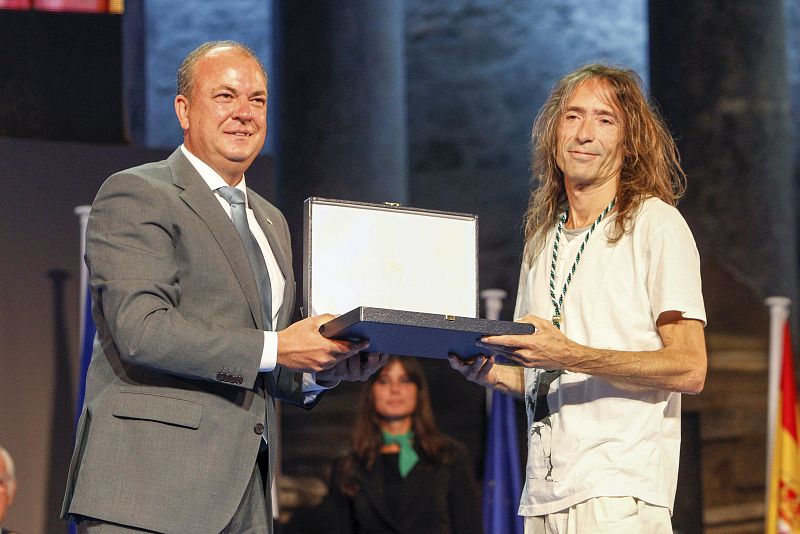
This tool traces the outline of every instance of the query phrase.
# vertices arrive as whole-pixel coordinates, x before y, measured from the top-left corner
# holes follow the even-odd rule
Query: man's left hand
[[[522,335],[512,335],[490,336],[483,339],[477,344],[496,354],[500,354],[526,367],[535,367],[550,370],[567,369],[573,362],[573,348],[577,346],[548,320],[532,315],[527,315],[517,322],[524,322],[534,325],[535,329],[534,334]]]
[[[367,379],[385,364],[388,360],[389,355],[381,353],[358,353],[348,358],[341,361],[332,368],[315,373],[315,379],[316,383],[324,387],[333,387],[340,381],[344,380],[351,381],[363,381]]]

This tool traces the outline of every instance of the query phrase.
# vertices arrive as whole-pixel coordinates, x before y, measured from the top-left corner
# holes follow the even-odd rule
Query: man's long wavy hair
[[[568,104],[578,87],[589,80],[598,80],[607,91],[611,106],[620,114],[622,139],[619,147],[622,162],[615,207],[617,215],[612,232],[608,236],[609,242],[617,242],[630,227],[632,219],[640,204],[648,197],[656,197],[674,206],[685,190],[686,179],[675,143],[656,107],[648,100],[641,78],[631,69],[591,63],[571,73],[557,82],[535,120],[532,131],[532,192],[525,218],[526,261],[530,262],[543,248],[546,234],[556,223],[558,217],[563,213],[567,200],[563,174],[556,162],[559,129]]]
[[[372,385],[394,363],[400,364],[410,379],[417,387],[417,401],[416,408],[412,416],[412,426],[415,448],[420,451],[427,461],[435,464],[450,463],[456,452],[456,445],[454,441],[439,430],[434,418],[427,381],[421,366],[412,358],[404,358],[392,356],[380,371],[372,375],[363,391],[359,400],[352,441],[353,452],[340,463],[339,471],[336,475],[341,490],[346,494],[352,496],[358,492],[362,482],[360,474],[361,470],[371,471],[378,458],[383,442],[379,416],[376,411]]]

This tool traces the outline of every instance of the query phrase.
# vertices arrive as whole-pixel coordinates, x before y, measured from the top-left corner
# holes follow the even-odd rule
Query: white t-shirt
[[[596,496],[632,496],[672,510],[677,482],[680,440],[680,393],[616,385],[603,378],[570,372],[544,372],[538,369],[525,369],[525,383],[529,430],[526,481],[519,509],[520,515],[541,515],[557,512]],[[664,347],[656,327],[657,316],[666,311],[681,311],[684,318],[706,320],[701,288],[699,257],[691,231],[677,210],[660,200],[651,197],[644,202],[635,217],[633,229],[612,245],[607,240],[616,217],[609,217],[592,233],[563,301],[561,329],[570,340],[594,348],[637,351],[657,350]],[[555,229],[549,231],[544,249],[534,259],[531,267],[523,263],[515,317],[530,313],[548,319],[554,314],[548,287]],[[584,237],[580,236],[568,241],[562,236],[556,270],[556,293],[557,297]],[[535,389],[539,379],[548,396],[535,408]]]

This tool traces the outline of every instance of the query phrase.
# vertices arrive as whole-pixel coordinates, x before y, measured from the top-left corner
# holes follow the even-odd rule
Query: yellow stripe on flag
[[[798,456],[797,424],[798,416],[793,356],[792,352],[789,325],[787,321],[784,328],[779,405],[777,411],[779,419],[777,427],[770,481],[770,499],[767,524],[767,534],[800,534],[800,462]]]

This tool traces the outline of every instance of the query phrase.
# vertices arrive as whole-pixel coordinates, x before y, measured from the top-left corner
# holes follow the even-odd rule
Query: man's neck
[[[570,180],[565,180],[566,190],[569,206],[569,218],[565,226],[568,229],[582,228],[591,225],[616,196],[617,190],[617,180],[609,180],[601,184],[584,186],[570,184]]]
[[[238,168],[234,171],[226,173],[215,169],[215,170],[223,179],[228,185],[234,187],[238,185],[241,181],[244,175]]]
[[[181,147],[185,154],[192,164],[209,184],[211,187],[210,175],[215,175],[228,185],[234,187],[240,183],[244,177],[243,171],[241,174],[230,176],[220,172],[208,163],[202,160],[197,156],[184,144]]]

